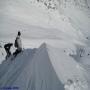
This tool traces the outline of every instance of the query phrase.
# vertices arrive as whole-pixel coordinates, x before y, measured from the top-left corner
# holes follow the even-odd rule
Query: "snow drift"
[[[64,83],[69,79],[75,80],[73,79],[77,78],[83,81],[83,82],[86,86],[88,85],[85,76],[86,73],[81,69],[80,70],[80,66],[74,59],[67,55],[65,53],[62,49],[60,50],[59,50],[56,48],[54,48],[45,44],[43,44],[39,47],[41,48],[30,50],[31,49],[25,50],[20,54],[12,61],[9,58],[8,60],[3,62],[0,66],[0,87],[6,87],[10,86],[11,87],[15,86],[19,88],[21,90],[64,90]],[[83,90],[88,90],[88,88],[87,88]]]

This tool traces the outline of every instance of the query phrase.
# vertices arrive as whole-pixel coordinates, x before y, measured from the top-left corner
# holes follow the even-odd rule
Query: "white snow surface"
[[[88,84],[86,76],[87,73],[85,72],[84,68],[79,65],[73,58],[68,55],[61,49],[55,48],[45,44],[44,42],[38,49],[29,49],[25,50],[21,53],[20,53],[12,62],[10,58],[2,63],[0,66],[0,87],[9,87],[7,86],[14,87],[18,87],[19,89],[20,90],[64,90],[64,85],[68,79],[75,80],[76,78],[79,79],[86,88],[82,90],[89,90],[88,88]]]
[[[90,0],[39,0],[39,2],[36,0],[0,0],[0,45],[2,48],[0,47],[0,63],[3,62],[0,66],[0,85],[1,87],[6,86],[17,86],[22,90],[64,90],[64,85],[67,81],[69,79],[75,80],[78,79],[82,82],[82,85],[86,87],[87,88],[81,89],[78,90],[89,90],[90,86],[90,77],[89,79],[90,71],[90,60],[89,62],[90,56]],[[18,30],[22,31],[22,38],[23,48],[38,48],[36,49],[30,49],[24,50],[24,52],[18,55],[15,60],[11,61],[10,59],[3,61],[6,55],[5,51],[3,47],[5,43],[10,42],[14,42]],[[13,46],[11,49],[12,53],[16,50]],[[43,44],[40,48],[40,45],[45,42],[47,45]],[[77,90],[79,89],[74,89]]]
[[[0,0],[0,42],[4,44],[8,42],[14,42],[17,32],[19,29],[22,33],[22,37],[23,45],[24,48],[30,47],[29,48],[39,47],[43,42],[45,42],[55,47],[62,47],[72,49],[73,46],[74,48],[76,44],[83,45],[89,44],[85,37],[88,37],[89,39],[90,32],[89,34],[90,24],[90,7],[89,9],[90,1],[88,0],[51,0],[51,5],[56,5],[56,9],[49,9],[43,4],[47,3],[48,5],[49,1],[50,0],[39,0],[39,2],[36,1],[38,0]],[[5,58],[5,51],[3,50],[4,55],[2,55],[2,50],[0,50],[0,63],[3,59],[4,56]],[[2,41],[4,42],[1,42]]]

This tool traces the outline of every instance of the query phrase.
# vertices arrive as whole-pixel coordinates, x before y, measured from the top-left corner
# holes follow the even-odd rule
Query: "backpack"
[[[15,40],[14,46],[17,48],[18,46],[17,37]]]

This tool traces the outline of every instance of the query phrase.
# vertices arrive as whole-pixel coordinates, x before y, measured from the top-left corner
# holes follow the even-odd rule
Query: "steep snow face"
[[[53,46],[58,47],[70,48],[75,47],[75,44],[86,45],[82,43],[86,41],[86,37],[89,37],[90,33],[89,29],[90,27],[89,22],[90,24],[90,9],[87,4],[88,3],[89,5],[89,0],[50,0],[13,0],[1,0],[0,3],[0,41],[13,42],[14,42],[16,35],[18,30],[22,30],[23,44],[26,49],[27,45],[29,47],[38,47],[41,43],[46,42]]]
[[[7,37],[11,38],[15,37],[17,31],[20,30],[21,30],[24,35],[24,38],[28,38],[26,37],[28,36],[30,40],[30,38],[35,39],[37,38],[42,39],[42,36],[44,36],[44,38],[52,37],[55,38],[61,36],[61,32],[65,33],[65,37],[70,37],[73,39],[80,40],[84,38],[83,34],[89,36],[89,32],[90,24],[89,26],[90,20],[90,12],[89,14],[90,9],[86,7],[85,6],[87,6],[88,1],[82,0],[22,0],[14,0],[16,1],[8,0],[1,0],[0,7],[0,19],[1,17],[0,26],[0,37]],[[84,7],[77,7],[77,5],[80,6],[81,3],[81,6],[84,6]],[[26,34],[24,34],[28,31],[30,33]],[[8,33],[7,31],[8,29]]]
[[[76,78],[80,79],[79,78],[82,80],[85,80],[84,74],[86,73],[82,72],[85,70],[78,64],[80,63],[78,63],[70,56],[71,52],[70,51],[68,55],[67,52],[67,51],[63,49],[54,48],[50,46],[47,47],[47,48],[49,56],[50,56],[50,59],[55,70],[58,76],[62,81],[64,84],[69,78],[74,80]]]
[[[13,87],[14,86],[18,87],[21,90],[61,90],[59,89],[64,90],[63,84],[61,82],[58,78],[55,71],[54,70],[47,52],[46,47],[47,46],[43,45],[37,50],[35,51],[37,52],[33,52],[33,50],[27,50],[22,53],[19,55],[18,56],[15,60],[11,61],[10,60],[10,59],[6,61],[3,63],[2,64],[0,70],[1,74],[0,75],[0,87],[9,86]]]
[[[83,34],[89,35],[89,31],[90,25],[89,26],[90,20],[89,15],[89,10],[88,8],[86,12],[86,9],[83,10],[80,8],[75,7],[75,5],[73,3],[77,2],[80,4],[81,2],[86,4],[87,3],[83,0],[82,1],[78,0],[74,1],[68,0],[57,0],[59,1],[53,0],[22,0],[14,0],[16,1],[8,0],[1,0],[0,7],[0,19],[1,17],[0,26],[0,37],[1,39],[6,38],[10,38],[10,40],[12,36],[13,40],[16,35],[18,30],[21,30],[23,35],[23,38],[30,39],[60,39],[66,37],[69,41],[71,37],[72,39],[72,43],[73,41],[77,41],[77,42],[81,40],[84,41],[84,36]],[[64,4],[62,3],[67,3],[64,7]],[[70,4],[71,2],[71,5],[68,4]],[[63,35],[61,34],[64,33]]]
[[[9,87],[7,86],[13,87],[17,87],[21,90],[64,90],[64,85],[68,79],[70,79],[74,81],[76,80],[80,80],[81,81],[84,88],[83,90],[89,90],[87,80],[85,76],[87,74],[82,67],[80,67],[79,63],[78,63],[64,52],[63,51],[62,49],[57,49],[50,46],[48,46],[45,44],[44,44],[39,47],[41,48],[30,50],[25,50],[23,53],[19,54],[12,62],[9,58],[8,60],[3,62],[0,66],[0,87]]]
[[[69,19],[71,23],[71,25],[75,28],[78,33],[80,33],[80,32],[84,34],[84,37],[89,36],[90,31],[89,33],[90,24],[89,26],[90,22],[90,6],[89,8],[90,1],[88,0],[58,0],[59,4],[59,12],[63,14],[63,12],[65,16],[66,15]]]
[[[48,9],[44,4],[45,2],[47,3],[50,1],[48,0],[44,0],[46,1],[41,0],[43,1],[43,3],[39,1],[39,3],[37,0],[31,1],[33,0],[22,0],[24,1],[20,0],[19,1],[17,0],[13,1],[11,0],[7,1],[9,0],[3,0],[1,1],[1,5],[0,8],[1,6],[0,13],[1,13],[0,17],[2,18],[0,26],[1,28],[0,33],[1,31],[1,35],[0,36],[5,37],[3,36],[7,36],[7,37],[11,35],[12,38],[16,33],[17,29],[28,30],[28,31],[33,28],[30,28],[31,25],[36,26],[48,28],[56,28],[54,31],[56,31],[56,29],[59,29],[58,30],[63,32],[69,36],[73,37],[71,38],[76,38],[80,36],[81,38],[82,34],[78,31],[77,32],[75,28],[74,28],[69,20],[69,19],[64,13],[62,14],[59,13],[58,10],[60,11],[58,5],[59,3],[55,1],[53,1],[53,5],[54,4],[56,5],[56,9],[50,9],[52,8]],[[8,33],[4,33],[8,30],[10,31]],[[32,36],[33,35],[35,35],[31,32],[30,32]],[[41,31],[35,31],[37,33]],[[52,3],[49,4],[52,5]],[[79,36],[77,35],[78,33],[79,35]],[[53,32],[53,30],[51,31]]]

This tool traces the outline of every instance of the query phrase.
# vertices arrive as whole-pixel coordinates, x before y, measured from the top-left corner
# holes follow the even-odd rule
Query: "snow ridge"
[[[79,64],[71,58],[65,54],[66,53],[62,51],[47,45],[44,43],[37,49],[30,50],[26,50],[22,53],[17,56],[16,59],[12,61],[8,60],[3,62],[0,67],[1,67],[0,70],[1,75],[0,76],[0,87],[11,86],[11,87],[16,86],[20,88],[20,90],[64,90],[64,85],[67,80],[70,79],[74,80],[76,77],[74,76],[77,76],[77,78],[85,82],[82,83],[86,83],[87,86],[86,79],[84,76],[83,71],[79,68],[76,67],[80,65]],[[71,67],[71,71],[70,69]]]

